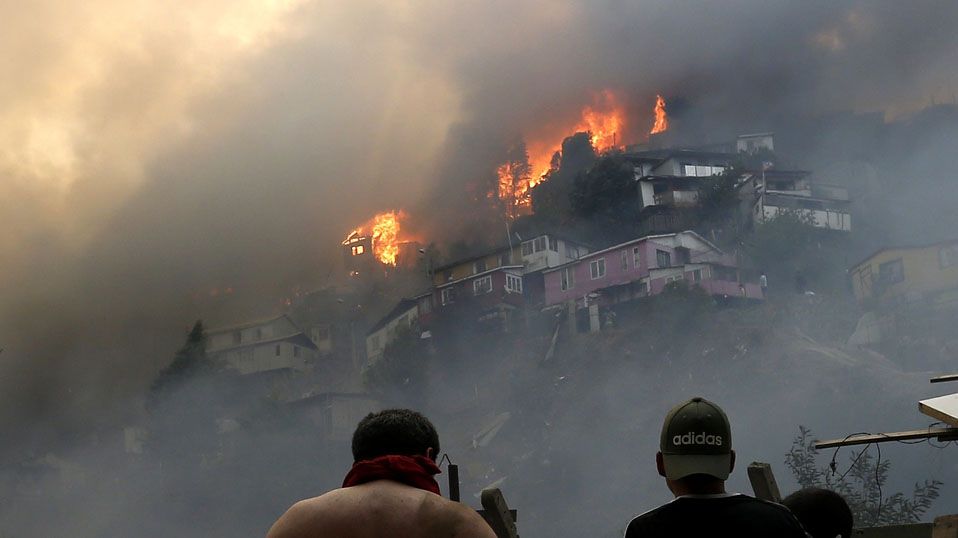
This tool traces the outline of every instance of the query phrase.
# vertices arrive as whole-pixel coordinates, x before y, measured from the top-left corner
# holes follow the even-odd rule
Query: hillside
[[[490,484],[499,483],[511,505],[520,510],[520,531],[527,536],[618,536],[629,518],[668,499],[668,492],[653,468],[661,418],[671,405],[693,395],[702,395],[723,405],[731,418],[739,465],[729,485],[734,490],[750,492],[743,468],[752,460],[771,462],[784,492],[796,488],[782,461],[801,423],[823,437],[839,437],[858,431],[891,431],[925,426],[930,420],[918,414],[916,400],[947,391],[927,385],[928,373],[907,373],[887,358],[872,352],[846,350],[835,342],[814,338],[833,331],[834,306],[817,298],[797,297],[743,309],[719,310],[694,298],[644,305],[602,333],[559,340],[555,356],[547,363],[541,362],[546,342],[526,343],[499,341],[476,347],[473,357],[438,357],[447,367],[434,363],[426,409],[438,420],[451,460],[462,465],[463,497],[477,505],[469,496]],[[909,492],[912,483],[933,476],[946,481],[945,499],[956,467],[929,446],[886,446],[881,450],[894,461],[892,488]]]

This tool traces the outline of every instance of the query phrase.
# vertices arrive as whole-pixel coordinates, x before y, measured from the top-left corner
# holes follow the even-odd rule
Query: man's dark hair
[[[814,538],[834,538],[839,535],[845,538],[850,537],[853,525],[853,515],[847,503],[841,495],[832,491],[820,488],[808,487],[795,492],[784,499],[782,503],[789,508],[810,535]]]
[[[375,413],[371,413],[359,422],[352,438],[352,450],[355,461],[367,460],[386,455],[423,455],[429,447],[434,448],[433,455],[434,460],[440,449],[438,434],[433,424],[423,415],[415,411],[407,409],[388,409]]]

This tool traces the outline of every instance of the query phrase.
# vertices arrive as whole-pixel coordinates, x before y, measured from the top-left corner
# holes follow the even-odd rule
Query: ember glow
[[[400,245],[406,241],[400,240],[401,221],[405,219],[405,213],[400,210],[393,210],[378,214],[362,226],[351,231],[343,242],[345,246],[355,242],[365,236],[369,237],[375,257],[383,264],[395,266],[400,250]]]
[[[498,167],[498,198],[509,205],[527,209],[530,205],[529,190],[542,181],[551,169],[553,156],[560,150],[563,139],[578,132],[590,132],[591,142],[597,152],[605,151],[622,145],[622,135],[626,127],[626,116],[625,109],[620,100],[612,90],[604,90],[593,95],[593,102],[583,107],[577,123],[559,128],[550,133],[532,138],[527,137],[526,144],[528,155],[529,173],[527,179],[518,174],[514,163],[507,162]]]
[[[666,112],[666,103],[664,99],[661,95],[656,95],[656,103],[654,109],[655,120],[652,128],[649,134],[655,134],[666,131],[669,127],[668,118]]]

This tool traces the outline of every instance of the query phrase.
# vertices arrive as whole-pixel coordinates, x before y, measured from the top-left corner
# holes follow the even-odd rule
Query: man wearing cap
[[[725,482],[734,466],[735,454],[731,447],[731,433],[728,418],[717,405],[697,396],[674,407],[666,416],[661,433],[660,450],[656,455],[657,470],[675,496],[673,500],[632,520],[625,533],[626,538],[650,537],[717,536],[768,536],[805,538],[806,534],[797,520],[785,507],[741,494],[725,492]]]

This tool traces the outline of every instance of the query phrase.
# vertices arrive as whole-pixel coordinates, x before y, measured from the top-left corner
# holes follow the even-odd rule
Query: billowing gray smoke
[[[336,247],[345,232],[383,208],[405,207],[430,239],[447,241],[479,232],[483,196],[509,146],[544,122],[574,118],[597,90],[609,88],[624,96],[630,119],[624,142],[643,141],[657,92],[676,103],[714,141],[749,130],[774,130],[794,149],[799,166],[832,171],[861,197],[888,204],[887,182],[862,178],[897,176],[907,194],[889,206],[889,221],[875,222],[870,244],[942,238],[950,228],[956,194],[951,164],[958,140],[954,109],[933,103],[953,103],[958,74],[958,3],[947,1],[911,5],[893,0],[820,2],[729,0],[725,2],[621,1],[440,3],[387,7],[353,2],[347,7],[298,2],[251,35],[237,29],[237,38],[207,54],[206,27],[230,32],[250,21],[221,20],[217,13],[196,12],[198,24],[122,12],[144,28],[143,36],[117,35],[97,25],[68,44],[56,38],[72,21],[117,9],[105,0],[80,13],[39,5],[0,6],[0,15],[18,29],[0,40],[13,59],[0,67],[4,80],[23,81],[0,91],[12,122],[0,121],[0,193],[0,348],[0,429],[8,433],[0,451],[13,460],[46,452],[95,428],[129,416],[158,370],[168,361],[192,320],[207,314],[240,319],[270,311],[291,288],[323,286],[339,255]],[[194,297],[228,285],[238,291],[230,313],[202,311]],[[180,29],[196,26],[205,31],[183,37]]]

